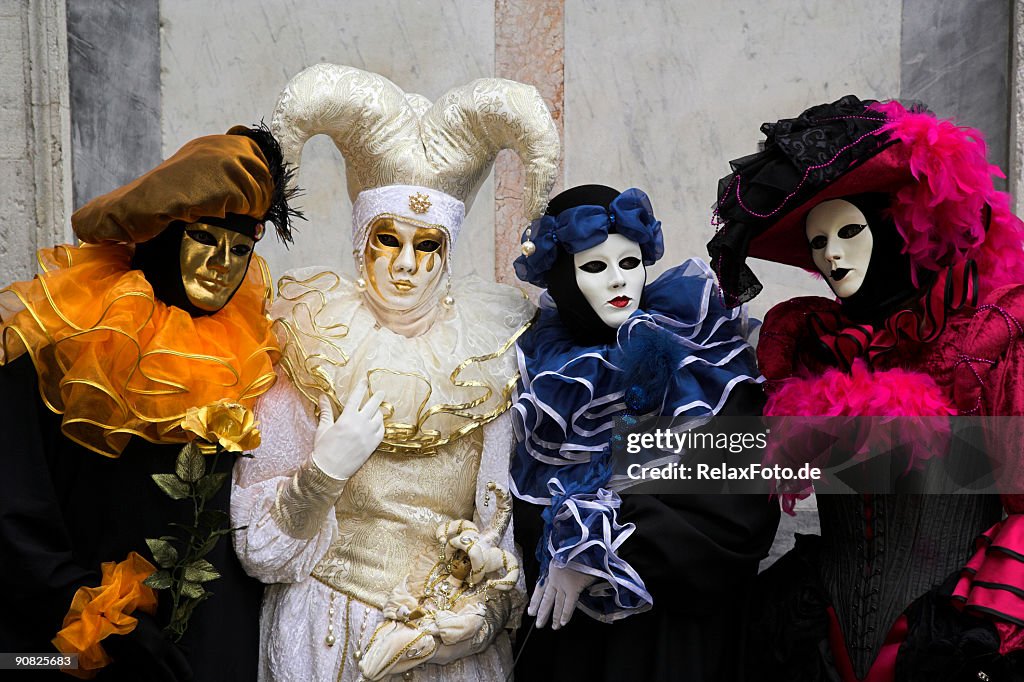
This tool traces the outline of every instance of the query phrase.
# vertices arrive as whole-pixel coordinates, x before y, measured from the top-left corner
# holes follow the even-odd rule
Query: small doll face
[[[472,566],[470,558],[466,552],[459,550],[455,550],[449,562],[451,576],[459,580],[465,580],[472,570]]]
[[[412,309],[428,298],[432,298],[443,278],[446,259],[447,237],[444,231],[438,228],[418,226],[386,218],[379,218],[371,227],[363,256],[368,284],[367,294],[377,299],[384,307],[398,311]]]
[[[198,223],[187,225],[181,240],[179,261],[185,293],[190,303],[198,309],[214,313],[224,307],[241,284],[246,274],[255,242],[252,238],[226,228]]]
[[[638,307],[646,280],[646,270],[642,263],[642,255],[639,245],[622,235],[613,233],[603,243],[573,255],[576,280],[582,294],[604,324],[614,329],[618,328]]]
[[[805,231],[815,265],[825,277],[830,287],[839,298],[848,298],[860,289],[866,276],[873,248],[873,236],[864,214],[853,204],[844,200],[832,200],[823,202],[810,211],[806,220]]]

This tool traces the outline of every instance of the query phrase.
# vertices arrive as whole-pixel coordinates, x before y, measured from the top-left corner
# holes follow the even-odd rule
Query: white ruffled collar
[[[474,278],[453,281],[451,294],[455,302],[451,309],[440,309],[436,320],[424,333],[409,338],[380,325],[353,282],[324,268],[305,268],[289,272],[280,281],[280,296],[271,308],[283,349],[282,364],[300,391],[313,403],[325,391],[342,404],[351,390],[363,379],[368,379],[371,392],[381,392],[393,412],[385,418],[384,450],[431,454],[437,446],[450,442],[498,416],[508,407],[517,376],[514,341],[530,322],[536,308],[519,289]]]

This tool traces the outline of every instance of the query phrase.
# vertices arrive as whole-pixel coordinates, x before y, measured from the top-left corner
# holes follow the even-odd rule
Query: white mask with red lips
[[[605,241],[598,245],[577,253],[573,257],[576,282],[585,299],[603,323],[613,329],[617,329],[638,308],[646,281],[646,269],[643,264],[640,245],[620,234],[611,233]]]

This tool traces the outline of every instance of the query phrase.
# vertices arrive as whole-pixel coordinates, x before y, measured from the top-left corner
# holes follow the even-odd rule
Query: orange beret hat
[[[158,235],[173,222],[195,223],[201,218],[223,219],[230,214],[245,216],[260,221],[265,220],[275,198],[275,175],[259,145],[243,133],[249,129],[236,125],[227,134],[205,136],[192,140],[158,166],[125,186],[94,199],[72,214],[72,226],[78,238],[87,243],[117,242],[132,243],[144,242]]]

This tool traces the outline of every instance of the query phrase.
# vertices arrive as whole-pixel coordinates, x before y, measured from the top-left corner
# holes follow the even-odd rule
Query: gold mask
[[[363,256],[369,293],[385,307],[392,310],[408,310],[420,304],[435,292],[445,270],[448,241],[445,231],[440,228],[410,223],[382,216],[372,224]]]
[[[191,304],[203,311],[216,312],[226,305],[245,277],[255,242],[252,238],[225,228],[199,223],[186,225],[180,248],[180,269],[186,295]]]

